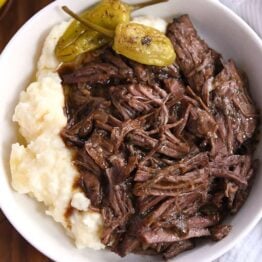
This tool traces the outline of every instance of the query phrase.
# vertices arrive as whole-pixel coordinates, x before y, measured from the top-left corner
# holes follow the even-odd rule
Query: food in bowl
[[[108,43],[83,53],[72,61],[64,63],[57,70],[58,62],[54,54],[57,43],[68,27],[68,22],[54,28],[47,40],[38,66],[38,83],[33,84],[22,94],[13,119],[19,123],[21,133],[26,140],[27,146],[14,145],[11,156],[11,167],[14,188],[22,193],[28,193],[47,205],[47,213],[64,226],[80,247],[102,248],[106,247],[123,256],[131,252],[164,256],[169,258],[193,247],[197,240],[204,238],[220,240],[230,232],[230,226],[221,224],[229,213],[236,213],[244,203],[250,189],[255,172],[253,153],[258,114],[248,93],[246,79],[231,60],[226,62],[198,36],[188,16],[184,15],[176,19],[167,26],[167,35],[174,47],[177,57],[175,62],[167,66],[146,65],[116,53]],[[151,42],[143,40],[144,45],[150,47]]]

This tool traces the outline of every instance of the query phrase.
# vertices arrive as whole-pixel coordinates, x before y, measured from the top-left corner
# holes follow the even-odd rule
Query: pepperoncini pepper
[[[71,44],[64,48],[61,52],[57,50],[56,50],[58,58],[64,62],[68,62],[72,61],[79,55],[85,52],[91,51],[103,46],[107,44],[110,40],[111,39],[106,38],[104,35],[93,30],[87,30]]]
[[[142,64],[160,66],[167,66],[173,63],[176,57],[173,46],[170,40],[162,33],[154,28],[135,23],[124,23],[118,25],[115,32],[115,36],[114,41],[113,48],[116,52]]]
[[[100,25],[94,24],[87,20],[85,20],[75,14],[69,9],[67,7],[63,7],[64,11],[65,11],[84,25],[104,35],[109,38],[113,38],[113,49],[118,53],[140,63],[150,65],[163,66],[167,66],[173,63],[176,57],[175,51],[171,42],[164,34],[154,28],[135,23],[121,23],[117,25],[115,32],[102,27]]]
[[[59,40],[55,50],[55,53],[58,59],[63,62],[67,62],[71,61],[75,58],[82,53],[98,48],[108,43],[110,41],[102,35],[97,32],[93,30],[88,28],[78,21],[74,20],[70,25],[64,34]],[[94,6],[86,10],[80,17],[91,22],[107,29],[114,30],[118,24],[122,23],[126,23],[130,21],[131,12],[138,9],[151,5],[159,3],[169,1],[167,0],[153,0],[143,3],[131,5],[124,3],[119,0],[102,0],[101,2]]]

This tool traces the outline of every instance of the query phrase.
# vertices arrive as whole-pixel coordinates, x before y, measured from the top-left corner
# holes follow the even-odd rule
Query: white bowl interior
[[[0,103],[1,107],[0,116],[1,121],[0,152],[1,157],[0,168],[1,173],[0,180],[0,204],[7,217],[20,233],[39,250],[56,261],[70,262],[93,261],[119,261],[119,257],[107,251],[77,250],[61,228],[48,217],[43,214],[42,207],[28,197],[15,193],[10,186],[9,156],[11,143],[16,142],[16,127],[12,124],[11,119],[20,91],[25,88],[33,77],[36,63],[44,39],[53,25],[68,18],[58,7],[66,4],[76,11],[80,11],[87,6],[87,0],[74,1],[70,0],[58,0],[34,16],[15,36],[4,51],[0,59],[1,85]],[[262,80],[261,68],[262,64],[262,42],[249,27],[241,20],[215,0],[170,0],[167,4],[151,7],[138,12],[136,14],[149,14],[169,19],[180,14],[188,13],[199,31],[209,45],[224,55],[225,58],[233,58],[237,63],[249,76],[251,92],[258,106],[261,107],[262,90],[261,86]],[[175,261],[180,262],[195,261],[197,257],[202,261],[210,261],[223,254],[245,235],[249,232],[262,216],[262,203],[257,200],[262,199],[262,177],[259,170],[251,193],[246,203],[237,215],[227,220],[234,226],[231,234],[223,240],[217,243],[210,242],[177,257]],[[154,261],[153,258],[131,255],[120,261]],[[260,142],[257,151],[257,157],[260,158],[262,147]],[[89,0],[90,4],[96,2]]]

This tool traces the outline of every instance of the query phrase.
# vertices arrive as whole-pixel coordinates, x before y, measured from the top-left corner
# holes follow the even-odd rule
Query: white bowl
[[[109,251],[77,250],[71,241],[59,226],[43,213],[40,205],[26,196],[17,194],[10,186],[9,156],[11,143],[16,142],[16,131],[11,119],[20,91],[25,88],[32,78],[43,40],[52,26],[68,17],[60,10],[60,6],[67,5],[77,12],[87,7],[87,0],[58,0],[45,8],[37,14],[24,25],[12,39],[2,54],[0,60],[0,74],[1,78],[0,101],[1,108],[0,115],[1,134],[0,139],[1,144],[0,151],[1,158],[0,167],[0,204],[3,211],[15,228],[33,245],[43,253],[55,261],[71,262],[106,261],[120,261],[119,257]],[[242,20],[216,0],[171,0],[167,3],[141,10],[138,14],[148,14],[168,18],[182,14],[188,13],[201,34],[210,46],[222,53],[225,58],[233,58],[237,63],[249,76],[251,92],[258,106],[261,106],[262,92],[262,75],[261,71],[262,63],[262,43],[258,36]],[[227,220],[233,225],[233,229],[229,236],[217,243],[211,242],[202,245],[175,258],[177,262],[181,261],[186,262],[198,260],[203,261],[212,261],[230,249],[252,229],[262,216],[262,177],[259,170],[251,193],[246,203],[239,213]],[[150,257],[130,255],[121,261],[153,261]],[[261,158],[262,143],[260,141],[257,151],[257,157]],[[96,0],[89,0],[90,5]]]

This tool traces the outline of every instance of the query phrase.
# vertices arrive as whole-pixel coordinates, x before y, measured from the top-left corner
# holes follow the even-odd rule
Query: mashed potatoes
[[[21,93],[18,105],[16,107],[13,121],[17,122],[19,126],[19,131],[26,141],[26,145],[14,144],[12,147],[10,162],[12,177],[12,184],[15,190],[23,194],[28,194],[45,204],[47,214],[53,217],[55,221],[61,223],[65,228],[70,236],[75,239],[76,245],[79,248],[89,247],[96,249],[100,249],[104,247],[100,240],[100,236],[103,226],[100,214],[89,210],[90,200],[86,198],[83,193],[73,190],[73,185],[75,180],[79,175],[71,160],[72,156],[70,151],[65,146],[59,134],[61,130],[66,124],[67,119],[63,112],[64,102],[64,96],[60,78],[55,71],[59,62],[55,59],[54,50],[57,41],[68,25],[68,23],[63,23],[54,27],[45,42],[43,49],[42,54],[38,63],[37,81],[29,85],[27,89]],[[64,215],[70,205],[73,210],[72,215],[68,218]]]
[[[147,26],[153,27],[154,28],[158,30],[163,33],[167,32],[166,31],[167,26],[167,22],[165,20],[158,17],[148,16],[136,16],[138,17],[134,17],[132,21],[133,22]]]

